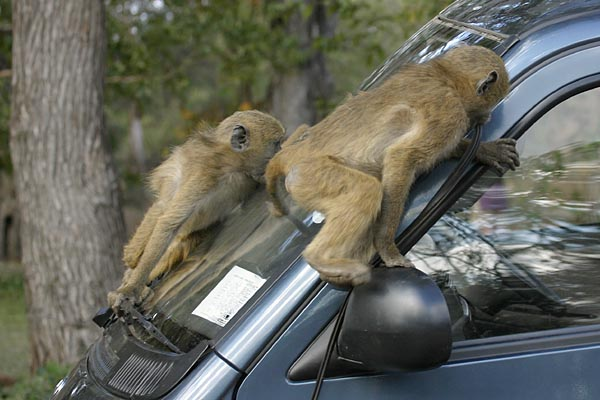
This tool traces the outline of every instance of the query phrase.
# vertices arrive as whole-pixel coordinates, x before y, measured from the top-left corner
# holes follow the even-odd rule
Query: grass
[[[69,368],[53,363],[49,363],[30,376],[29,367],[30,351],[28,337],[28,329],[24,291],[24,282],[22,266],[17,263],[0,262],[0,378],[11,378],[17,381],[12,385],[3,387],[0,384],[0,400],[36,400],[48,398],[52,392],[56,383],[69,372]]]
[[[30,352],[27,331],[28,327],[26,315],[26,309],[24,293],[23,272],[21,265],[17,263],[0,262],[0,375],[9,376],[15,378],[19,378],[27,375],[29,371],[29,356]]]
[[[0,388],[0,399],[5,400],[33,400],[48,399],[52,393],[57,382],[67,375],[71,368],[52,363],[48,363],[37,371],[34,375],[21,377],[14,385],[6,388]]]

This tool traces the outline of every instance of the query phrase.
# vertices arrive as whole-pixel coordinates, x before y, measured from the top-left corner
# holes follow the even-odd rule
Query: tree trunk
[[[106,293],[116,287],[122,268],[120,260],[124,236],[124,225],[120,205],[117,179],[107,147],[103,117],[103,78],[106,47],[104,1],[13,0],[13,60],[10,146],[17,196],[21,214],[22,259],[25,269],[26,289],[33,369],[51,360],[63,363],[73,363],[99,334],[90,319],[99,306],[106,304]]]
[[[298,126],[304,123],[311,125],[315,122],[316,116],[316,110],[314,105],[309,96],[310,78],[309,70],[302,68],[278,74],[273,83],[272,96],[271,100],[272,106],[272,114],[281,121],[288,134],[293,133]]]
[[[146,173],[146,161],[143,137],[142,114],[139,104],[134,101],[132,107],[130,115],[130,142],[131,148],[136,165],[137,171],[140,175]]]
[[[317,122],[323,117],[319,112],[318,105],[319,101],[327,101],[333,93],[333,80],[326,66],[324,54],[312,48],[314,40],[323,37],[331,37],[334,33],[337,17],[327,14],[327,9],[322,0],[303,0],[312,7],[312,12],[307,19],[303,18],[300,12],[294,13],[289,19],[285,28],[288,33],[298,39],[301,49],[306,55],[306,61],[299,66],[278,73],[273,82],[271,94],[272,114],[280,120],[290,134],[300,125],[304,123],[311,125]]]

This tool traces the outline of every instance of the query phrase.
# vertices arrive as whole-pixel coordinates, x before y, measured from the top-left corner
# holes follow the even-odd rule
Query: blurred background
[[[105,303],[106,290],[115,288],[122,272],[120,253],[124,241],[136,228],[151,200],[144,186],[145,175],[168,155],[170,147],[181,143],[202,121],[215,124],[236,110],[262,109],[282,120],[289,134],[301,123],[314,124],[329,112],[412,33],[451,2],[439,0],[96,0],[79,9],[76,2],[17,0],[0,0],[0,398],[44,398],[100,332],[90,322],[94,311]],[[96,175],[108,175],[108,184],[94,184]],[[96,252],[113,258],[90,257]],[[88,104],[87,98],[97,99],[100,104]],[[76,214],[91,204],[91,211]]]

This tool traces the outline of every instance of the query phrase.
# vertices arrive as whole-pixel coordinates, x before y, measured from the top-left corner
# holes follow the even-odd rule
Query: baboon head
[[[285,135],[285,130],[280,122],[273,117],[265,113],[254,110],[248,111],[240,111],[235,113],[221,122],[217,129],[217,135],[223,137],[227,137],[233,151],[241,155],[248,173],[253,176],[262,176],[267,163],[281,147],[281,143]]]
[[[441,56],[439,60],[445,67],[454,72],[461,88],[461,94],[465,102],[465,107],[473,124],[487,122],[491,111],[508,92],[510,84],[508,75],[503,60],[491,50],[480,46],[460,46],[450,50]]]

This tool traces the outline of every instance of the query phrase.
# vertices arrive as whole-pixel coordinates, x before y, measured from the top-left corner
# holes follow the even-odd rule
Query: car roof
[[[517,0],[496,0],[484,2],[476,0],[459,0],[453,3],[440,13],[439,18],[444,19],[479,30],[487,31],[508,36],[519,35],[554,22],[592,14],[600,14],[600,0],[533,0],[529,1]]]

